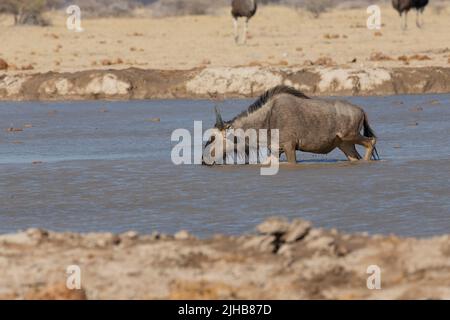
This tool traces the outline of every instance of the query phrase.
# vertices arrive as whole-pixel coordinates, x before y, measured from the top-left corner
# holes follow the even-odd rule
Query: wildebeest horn
[[[216,105],[215,109],[216,119],[216,127],[221,130],[222,129],[224,128],[224,123],[221,116],[219,111]]]

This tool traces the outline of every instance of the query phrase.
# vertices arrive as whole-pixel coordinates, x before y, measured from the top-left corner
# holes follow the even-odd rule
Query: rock
[[[27,300],[88,300],[84,289],[76,290],[78,289],[71,290],[67,289],[66,284],[62,282],[55,284],[51,285],[41,288],[35,288],[31,289],[25,294],[24,298]]]
[[[277,254],[279,254],[287,257],[291,257],[294,245],[290,244],[285,244],[281,246],[277,252]]]
[[[148,122],[152,122],[157,123],[161,121],[161,119],[156,117],[154,118],[152,118],[148,119]]]
[[[281,238],[282,241],[287,243],[291,243],[299,240],[305,237],[311,229],[311,224],[310,222],[299,219],[295,219],[290,225],[288,230]]]
[[[150,240],[160,240],[162,237],[162,235],[158,232],[153,232],[150,236]]]
[[[273,252],[275,248],[274,246],[275,240],[275,236],[269,235],[260,235],[249,238],[243,245],[243,247],[249,249],[256,249],[265,252]]]
[[[107,234],[102,234],[97,236],[93,235],[94,239],[95,246],[98,247],[102,248],[106,248],[113,245],[117,245],[121,243],[121,241],[120,237],[114,234],[110,233],[105,233]]]
[[[18,128],[10,127],[6,129],[6,132],[22,132],[23,130],[22,128]]]
[[[187,240],[192,238],[192,237],[189,233],[189,232],[185,230],[182,230],[178,232],[174,235],[175,240]]]
[[[287,232],[289,228],[289,223],[286,218],[273,217],[266,220],[262,223],[260,224],[256,227],[257,231],[261,234],[268,235],[278,235],[283,234]]]
[[[22,65],[21,70],[25,71],[34,70],[34,68],[32,64],[28,64],[23,66]]]
[[[322,236],[308,242],[307,241],[307,245],[306,245],[308,249],[317,250],[324,250],[328,251],[330,248],[334,243],[334,238],[327,236]]]
[[[0,238],[0,243],[3,244],[10,244],[21,245],[28,246],[26,245],[32,246],[36,245],[36,241],[28,236],[26,233],[22,232],[21,233],[11,234],[1,235]]]
[[[342,257],[346,256],[349,252],[348,248],[346,246],[342,244],[337,244],[335,248],[335,252],[337,256]]]
[[[139,234],[137,232],[133,231],[129,231],[125,233],[122,236],[127,239],[134,240],[138,239],[139,238]]]
[[[26,233],[29,238],[35,240],[42,240],[49,237],[49,232],[45,230],[36,228],[31,228],[27,230],[26,229]]]
[[[0,58],[0,70],[7,70],[8,68],[8,64],[4,59]]]

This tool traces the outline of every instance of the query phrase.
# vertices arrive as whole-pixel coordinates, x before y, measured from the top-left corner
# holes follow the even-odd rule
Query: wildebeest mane
[[[257,99],[254,103],[250,105],[246,111],[244,111],[230,121],[228,122],[231,123],[240,118],[247,116],[263,107],[271,98],[277,95],[282,94],[288,94],[304,99],[311,99],[300,91],[292,87],[287,86],[283,85],[280,85],[268,90]]]

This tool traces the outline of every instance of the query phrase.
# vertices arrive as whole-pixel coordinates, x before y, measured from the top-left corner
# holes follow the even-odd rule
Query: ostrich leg
[[[423,12],[424,14],[424,9],[423,7],[420,11],[420,15],[419,22],[420,26],[418,27],[422,28],[424,25],[424,19]]]
[[[235,43],[238,43],[239,38],[238,33],[238,20],[237,18],[233,18],[234,31],[234,35]]]
[[[249,22],[249,18],[246,18],[244,26],[243,42],[245,44],[247,41],[248,26]]]
[[[417,10],[416,19],[416,26],[419,28],[423,27],[422,26],[420,22],[420,12],[421,11]]]
[[[407,17],[408,11],[405,11],[404,13],[403,22],[402,29],[405,30],[408,28],[407,21]]]

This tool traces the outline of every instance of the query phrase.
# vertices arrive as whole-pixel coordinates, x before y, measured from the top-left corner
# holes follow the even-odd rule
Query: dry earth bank
[[[326,67],[314,68],[270,68],[254,66],[250,67],[230,68],[222,67],[187,70],[145,70],[133,68],[122,70],[95,70],[72,73],[49,73],[29,75],[0,75],[0,100],[46,100],[123,99],[182,98],[223,98],[252,97],[279,84],[291,85],[310,95],[379,95],[406,94],[443,93],[450,92],[450,68],[431,67],[415,68],[388,68],[362,69]]]

